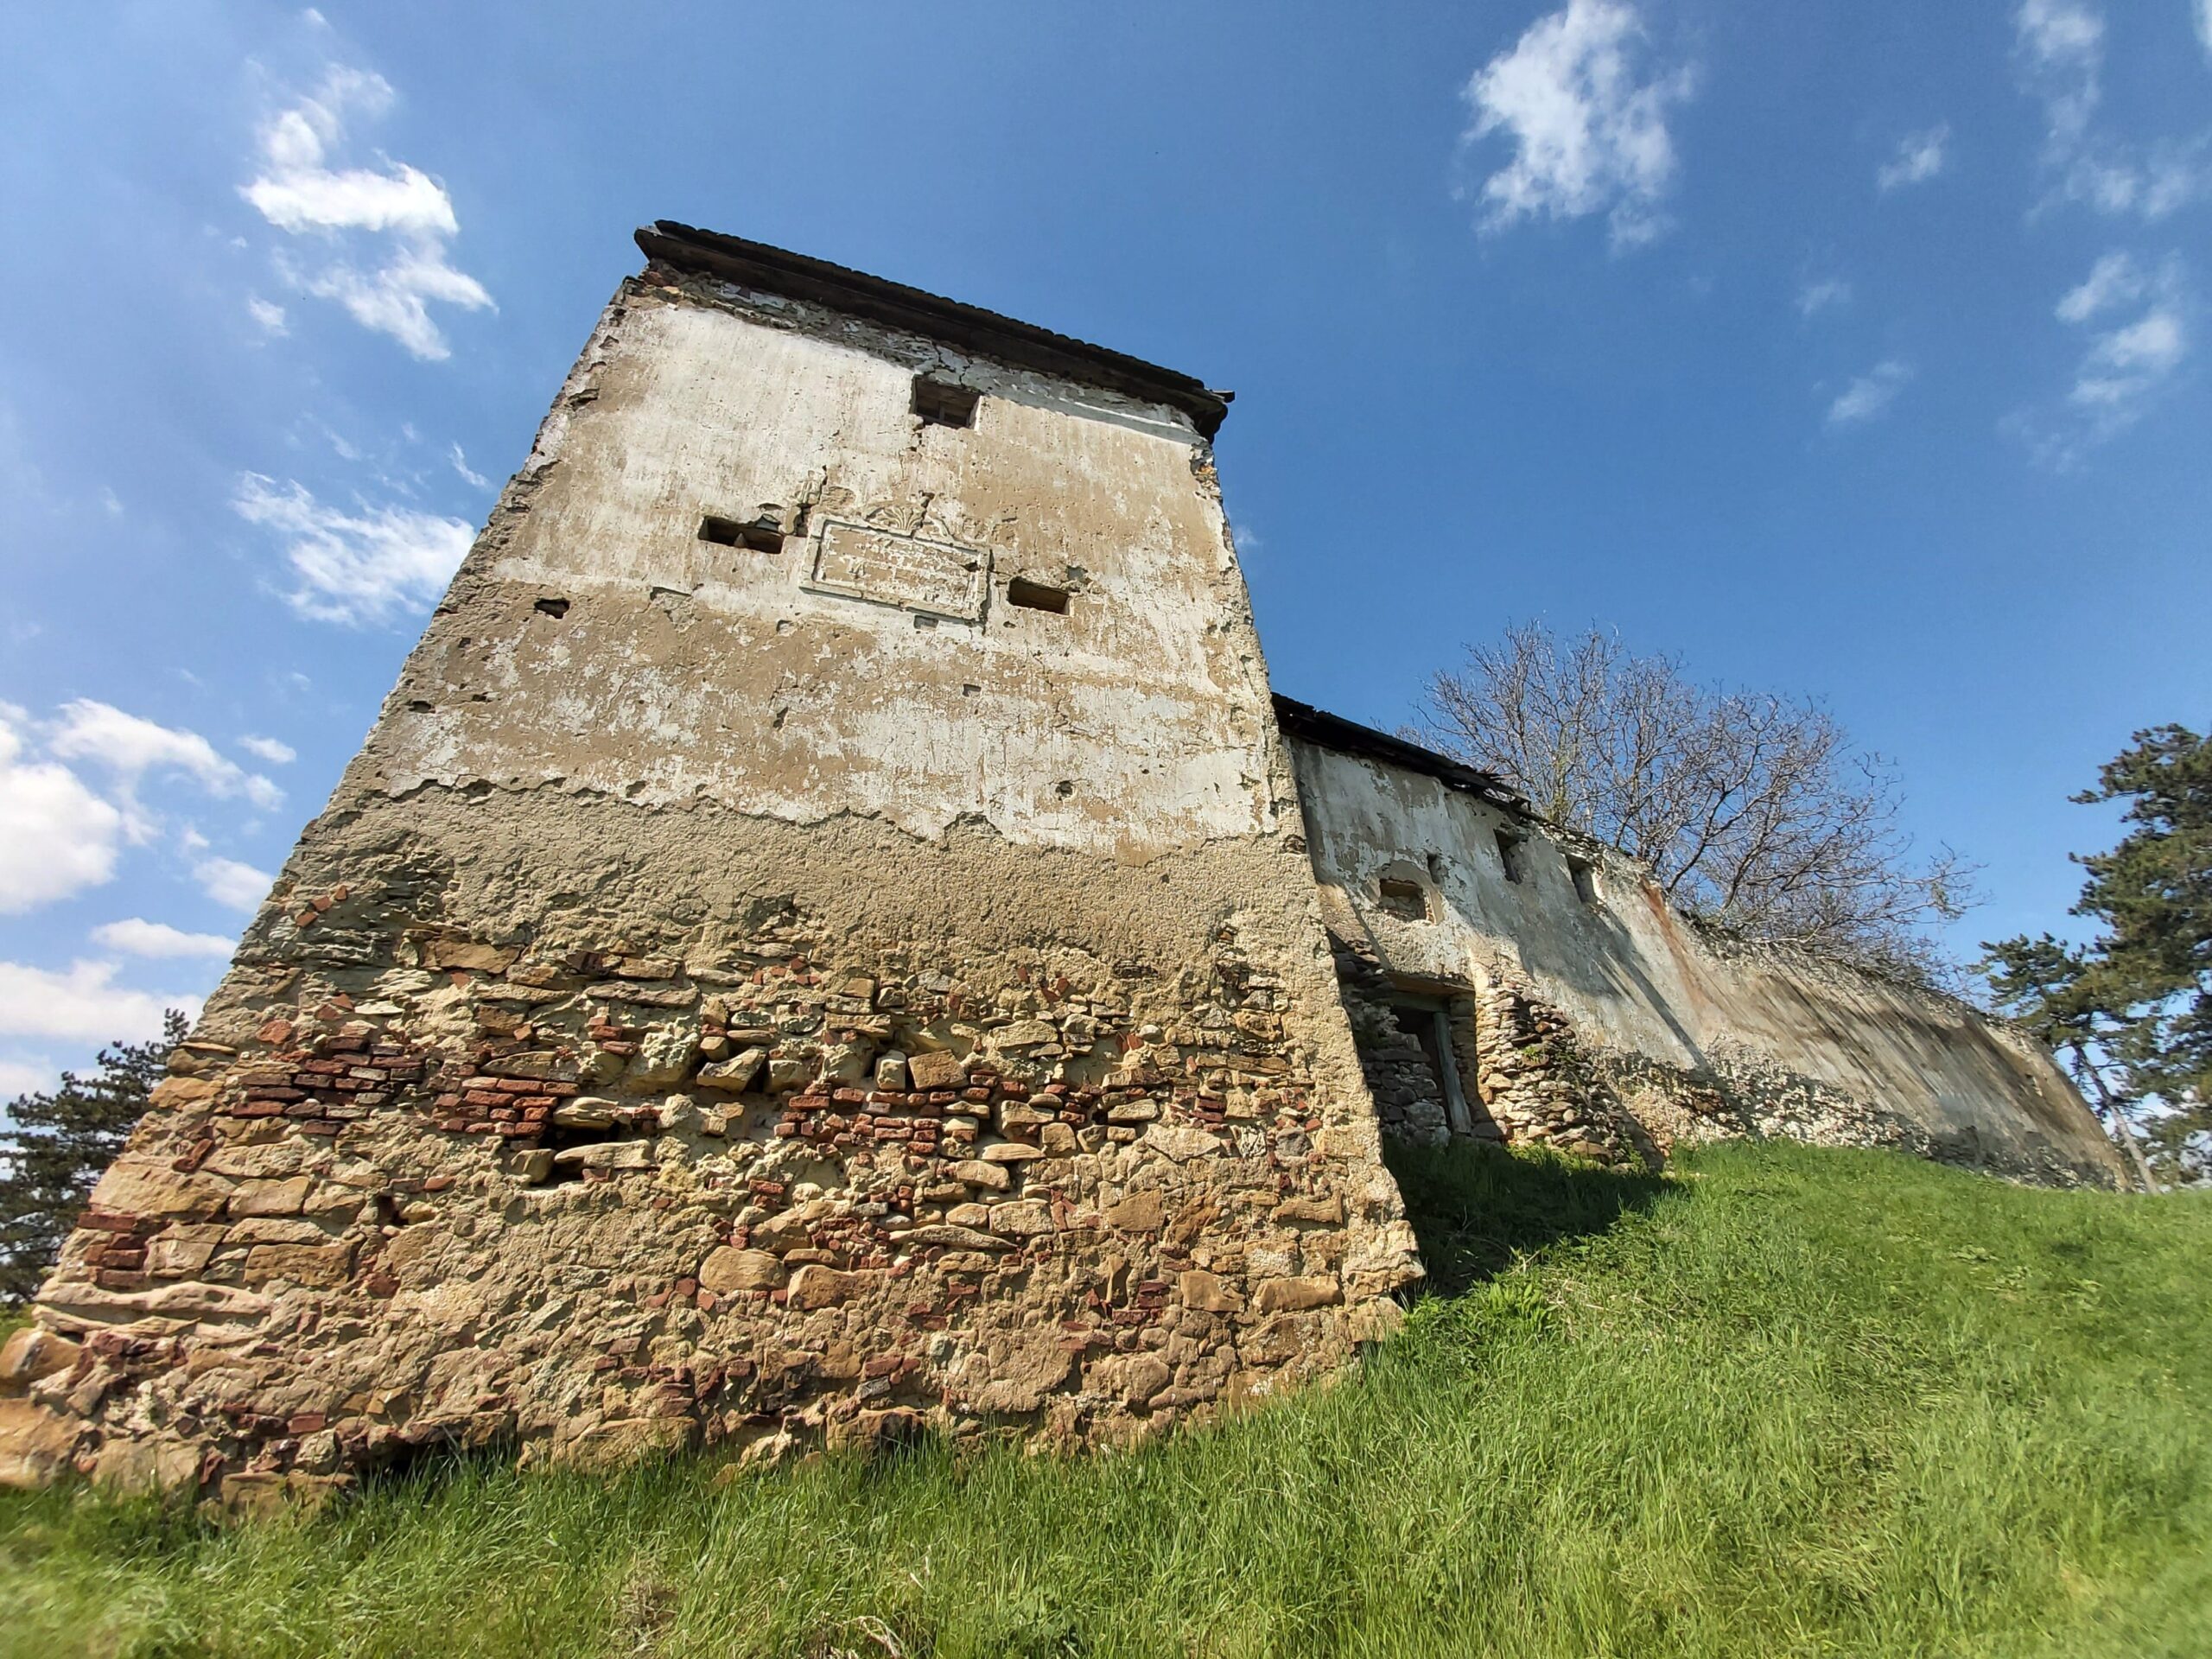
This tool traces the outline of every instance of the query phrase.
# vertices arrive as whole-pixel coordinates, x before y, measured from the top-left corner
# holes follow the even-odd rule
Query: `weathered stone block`
[[[778,1256],[763,1250],[721,1247],[710,1253],[698,1268],[697,1279],[702,1288],[721,1294],[773,1290],[783,1286],[788,1274]]]
[[[1198,1270],[1185,1270],[1178,1276],[1179,1296],[1185,1306],[1206,1313],[1233,1313],[1241,1311],[1244,1306],[1243,1298],[1233,1287],[1212,1273]]]
[[[1051,1205],[1040,1200],[1025,1200],[992,1206],[991,1228],[995,1233],[1018,1237],[1034,1236],[1053,1231],[1055,1226]]]
[[[861,1287],[858,1276],[823,1264],[808,1264],[792,1274],[786,1294],[787,1306],[795,1310],[805,1311],[842,1304]]]
[[[1341,1300],[1341,1287],[1334,1276],[1309,1276],[1273,1279],[1257,1285],[1253,1296],[1254,1306],[1262,1313],[1281,1313],[1301,1311],[1333,1304]]]
[[[768,1058],[765,1049],[757,1046],[747,1048],[728,1059],[702,1067],[696,1080],[702,1087],[731,1093],[742,1092],[753,1087]]]
[[[0,1394],[20,1394],[41,1379],[71,1368],[81,1351],[78,1344],[35,1326],[26,1326],[15,1331],[0,1347]]]
[[[955,1054],[939,1052],[915,1053],[909,1058],[907,1064],[912,1086],[917,1089],[935,1090],[957,1087],[963,1083],[964,1074],[962,1064]]]
[[[229,1197],[228,1212],[234,1217],[287,1217],[299,1214],[313,1182],[310,1177],[303,1175],[279,1180],[256,1179],[242,1182]]]
[[[327,1287],[343,1283],[349,1277],[355,1245],[351,1240],[332,1244],[276,1243],[255,1244],[248,1250],[244,1270],[245,1282],[252,1286],[279,1280],[307,1287]]]
[[[971,1187],[990,1191],[1003,1192],[1011,1189],[1012,1179],[1007,1169],[1001,1164],[977,1160],[955,1162],[947,1166],[946,1173],[950,1179]]]

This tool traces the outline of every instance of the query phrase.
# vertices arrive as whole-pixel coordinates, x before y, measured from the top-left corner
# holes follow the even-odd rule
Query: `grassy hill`
[[[1440,1283],[1401,1338],[1346,1382],[1140,1454],[1070,1461],[925,1452],[874,1466],[835,1461],[716,1484],[712,1464],[677,1464],[607,1483],[458,1464],[385,1484],[319,1517],[213,1529],[180,1514],[45,1496],[0,1503],[0,1647],[14,1653],[965,1656],[2192,1655],[2212,1654],[2212,1202],[2033,1192],[1893,1156],[1772,1147],[1706,1151],[1663,1181],[1479,1151],[1413,1161],[1402,1173]]]

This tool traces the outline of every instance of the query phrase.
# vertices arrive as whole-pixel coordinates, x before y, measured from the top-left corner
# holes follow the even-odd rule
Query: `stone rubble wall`
[[[458,854],[482,807],[442,797],[366,814],[297,859],[123,1159],[105,1177],[11,1363],[16,1479],[77,1469],[128,1489],[185,1487],[240,1502],[270,1491],[322,1490],[428,1446],[514,1444],[526,1459],[602,1467],[677,1446],[756,1448],[937,1432],[1067,1445],[1134,1440],[1330,1370],[1391,1328],[1415,1259],[1363,1096],[1341,1087],[1345,1061],[1300,1036],[1299,1005],[1326,985],[1325,963],[1255,950],[1283,921],[1236,895],[1267,886],[1251,855],[1203,855],[1123,893],[1134,926],[1098,931],[1117,955],[1072,944],[957,937],[938,915],[855,893],[821,911],[756,887],[715,891],[715,850],[755,870],[826,858],[959,901],[1028,863],[982,830],[935,850],[877,826],[657,822],[636,867],[686,879],[705,912],[687,927],[621,925],[594,904],[522,925],[486,923],[518,863],[581,809],[593,844],[634,810],[613,803],[505,802],[501,831]],[[1098,884],[1067,858],[1033,884],[1043,909]]]

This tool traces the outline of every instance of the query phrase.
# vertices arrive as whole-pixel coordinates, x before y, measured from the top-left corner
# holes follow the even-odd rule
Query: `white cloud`
[[[469,467],[462,447],[456,441],[450,447],[450,459],[454,470],[466,482],[477,488],[489,487],[490,480]]]
[[[1794,303],[1801,315],[1809,318],[1829,308],[1847,304],[1853,296],[1851,283],[1841,279],[1829,278],[1817,281],[1808,280],[1801,285]]]
[[[1939,124],[1931,129],[1902,138],[1892,159],[1878,171],[1878,188],[1885,193],[1938,176],[1945,166],[1949,132],[1948,124]]]
[[[1501,133],[1516,147],[1512,161],[1481,185],[1485,230],[1500,229],[1531,217],[1573,219],[1605,210],[1616,250],[1648,243],[1668,227],[1661,206],[1673,181],[1677,162],[1666,121],[1669,107],[1690,97],[1695,79],[1689,68],[1644,71],[1638,61],[1644,31],[1637,10],[1625,0],[1569,0],[1564,10],[1537,20],[1516,41],[1473,75],[1462,93],[1474,116],[1461,141],[1469,146]]]
[[[1883,414],[1913,376],[1912,366],[1898,359],[1888,359],[1879,364],[1867,374],[1856,378],[1831,404],[1827,418],[1830,425],[1852,424],[1871,420]]]
[[[429,310],[432,303],[445,303],[474,311],[493,304],[483,284],[448,263],[448,245],[461,227],[444,186],[412,165],[385,162],[384,170],[328,166],[351,116],[374,120],[391,109],[394,90],[380,75],[333,66],[318,91],[280,113],[262,129],[260,172],[240,193],[270,224],[287,233],[336,243],[347,234],[382,238],[384,246],[368,268],[342,255],[312,273],[283,261],[279,267],[307,294],[339,302],[362,326],[389,334],[418,359],[442,359],[450,349]]]
[[[254,321],[270,335],[282,336],[289,333],[284,307],[253,296],[248,296],[247,308]]]
[[[2146,280],[2132,255],[2115,251],[2100,258],[2085,281],[2061,298],[2055,314],[2063,321],[2079,324],[2110,308],[2136,300],[2145,291]]]
[[[297,759],[296,751],[290,746],[276,739],[265,736],[249,734],[238,739],[238,747],[270,765],[289,765]]]
[[[2090,333],[2061,407],[2012,416],[2005,423],[2027,440],[2037,461],[2063,471],[2080,461],[2090,449],[2118,435],[2139,421],[2192,348],[2185,270],[2177,256],[2152,271],[2122,251],[2100,257],[2084,281],[2062,296],[2053,310],[2059,321]]]
[[[205,738],[191,731],[165,727],[93,700],[79,699],[63,706],[47,746],[51,754],[64,760],[89,760],[106,768],[116,779],[118,804],[137,820],[137,788],[149,772],[174,771],[188,775],[210,794],[222,799],[241,796],[264,810],[282,805],[284,792],[266,776],[248,772],[219,754]]]
[[[0,703],[0,913],[20,913],[100,885],[112,878],[124,823],[124,812],[93,791],[65,765],[25,762],[25,734],[30,725],[25,710]]]
[[[12,962],[0,962],[0,1034],[89,1043],[140,1040],[160,1034],[165,1009],[176,1007],[193,1017],[202,1000],[195,995],[138,991],[113,984],[118,963],[79,959],[62,972],[49,971]]]
[[[474,538],[469,526],[460,520],[389,505],[351,513],[321,505],[297,482],[281,487],[266,476],[243,474],[232,505],[249,522],[267,527],[286,540],[286,556],[299,582],[286,596],[293,609],[310,619],[358,626],[384,622],[403,613],[426,611],[442,594]]]
[[[2103,13],[2084,0],[2023,0],[2014,16],[2016,50],[2028,89],[2044,103],[2046,122],[2044,162],[2056,199],[2082,203],[2102,213],[2160,219],[2212,189],[2212,135],[2155,142],[2142,152],[2095,129],[2094,118],[2101,104],[2106,25]]]
[[[49,1091],[59,1081],[59,1066],[43,1058],[23,1059],[0,1057],[0,1099],[12,1101],[26,1094]]]
[[[256,910],[268,895],[275,879],[273,875],[238,861],[213,856],[196,863],[193,873],[206,895],[224,906],[250,912]]]
[[[2212,0],[2196,0],[2196,29],[2201,41],[2209,57],[2212,57]]]
[[[235,949],[235,939],[220,935],[187,932],[167,925],[134,918],[106,924],[92,930],[92,941],[110,950],[133,956],[160,958],[206,957],[226,960]]]

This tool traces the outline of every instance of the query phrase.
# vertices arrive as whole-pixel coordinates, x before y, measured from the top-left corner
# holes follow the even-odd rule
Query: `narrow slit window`
[[[1571,856],[1568,860],[1569,872],[1578,899],[1586,906],[1594,907],[1601,903],[1597,866],[1592,860]]]
[[[784,537],[774,526],[756,522],[749,524],[709,514],[702,519],[696,538],[713,543],[772,555],[782,551]]]
[[[1427,895],[1421,885],[1411,880],[1385,878],[1378,883],[1380,906],[1384,912],[1402,919],[1421,921],[1428,919]]]
[[[1522,880],[1525,874],[1525,858],[1522,837],[1502,830],[1496,832],[1496,843],[1503,872],[1507,881],[1517,884]]]
[[[912,381],[912,411],[925,423],[959,429],[972,427],[981,393],[974,389],[918,376]]]
[[[1009,582],[1007,592],[1008,602],[1013,606],[1058,614],[1066,614],[1071,594],[1068,589],[1052,586],[1017,576]]]

